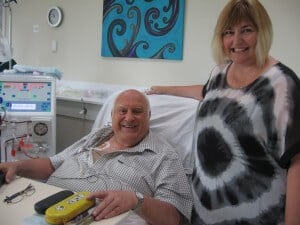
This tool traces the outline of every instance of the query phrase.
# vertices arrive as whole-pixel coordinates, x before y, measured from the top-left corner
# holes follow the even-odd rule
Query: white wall
[[[184,53],[182,61],[117,58],[104,58],[100,56],[101,30],[102,11],[103,1],[99,0],[19,0],[17,4],[12,4],[13,16],[13,37],[14,57],[19,64],[39,66],[53,66],[58,68],[64,73],[63,80],[79,80],[83,81],[142,86],[149,86],[153,84],[170,84],[185,85],[205,82],[214,64],[211,57],[210,43],[217,16],[227,0],[186,0],[184,42]],[[300,0],[262,0],[272,19],[274,27],[274,42],[271,51],[273,56],[289,66],[299,75],[300,71],[299,53],[300,49],[300,28],[299,24],[300,18]],[[61,7],[64,12],[64,21],[59,28],[50,28],[46,21],[46,15],[49,8],[54,5]],[[51,52],[51,40],[56,40],[58,44],[57,52]],[[38,32],[33,32],[33,25],[38,25]]]

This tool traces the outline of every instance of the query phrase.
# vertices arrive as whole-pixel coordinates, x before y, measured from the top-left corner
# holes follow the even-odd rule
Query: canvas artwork
[[[123,57],[140,58],[159,59],[182,60],[183,50],[183,37],[184,15],[184,0],[104,0],[103,4],[102,36],[101,55],[104,57]]]

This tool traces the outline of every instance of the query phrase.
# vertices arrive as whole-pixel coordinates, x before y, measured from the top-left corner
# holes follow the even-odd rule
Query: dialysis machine
[[[14,75],[10,74],[8,75],[0,75],[0,138],[1,142],[0,149],[1,162],[13,161],[23,159],[53,156],[56,152],[56,113],[55,78],[51,76],[37,75]]]

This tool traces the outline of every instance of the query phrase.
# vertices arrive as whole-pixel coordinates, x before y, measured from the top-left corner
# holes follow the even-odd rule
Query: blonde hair
[[[272,42],[273,36],[273,32],[272,23],[270,18],[267,12],[261,3],[257,0],[230,0],[221,12],[217,21],[212,41],[212,51],[213,57],[217,64],[222,65],[229,63],[231,60],[227,56],[224,50],[223,45],[223,32],[228,29],[232,27],[243,20],[249,20],[257,30],[257,43],[255,48],[256,56],[256,63],[258,66],[262,66],[268,58]]]

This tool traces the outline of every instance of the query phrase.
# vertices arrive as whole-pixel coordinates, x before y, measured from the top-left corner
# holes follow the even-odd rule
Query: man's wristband
[[[131,210],[139,210],[137,209],[141,208],[142,203],[144,202],[144,198],[143,194],[139,192],[135,192],[135,194],[138,200],[137,205]]]

